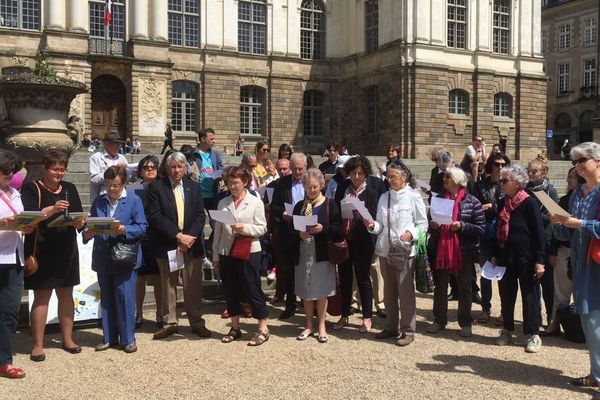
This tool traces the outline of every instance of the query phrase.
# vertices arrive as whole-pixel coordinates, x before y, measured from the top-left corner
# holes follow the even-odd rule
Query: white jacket
[[[233,214],[237,223],[243,223],[243,228],[242,235],[254,237],[251,247],[251,253],[261,252],[260,237],[266,234],[267,230],[267,225],[263,201],[257,197],[252,195],[246,190],[246,195],[237,209],[235,207],[232,195],[227,196],[218,203],[217,210],[228,211]],[[218,222],[215,226],[212,249],[213,249],[213,260],[218,261],[220,255],[228,255],[234,240],[234,235],[231,226]]]
[[[418,227],[421,227],[426,233],[428,224],[426,207],[419,191],[411,189],[408,185],[406,187],[398,191],[391,189],[387,192],[381,195],[378,203],[376,221],[374,221],[374,227],[371,233],[378,235],[376,243],[375,252],[378,256],[387,257],[389,252],[388,227],[388,197],[390,200],[390,206],[391,210],[390,219],[390,235],[393,243],[396,241],[401,242],[400,237],[406,230],[411,233],[413,238],[411,256],[416,255],[416,249],[415,244],[418,239]]]

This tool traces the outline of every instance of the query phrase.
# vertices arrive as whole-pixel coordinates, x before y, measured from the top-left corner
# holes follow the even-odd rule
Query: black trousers
[[[444,269],[435,269],[433,272],[435,286],[434,291],[434,303],[433,307],[434,321],[438,324],[443,327],[447,325],[448,298],[447,294],[450,277],[455,277],[457,294],[458,294],[458,309],[457,318],[460,327],[472,326],[472,284],[474,264],[474,256],[463,255],[462,260],[462,268],[458,271],[456,275],[450,274],[448,270]]]
[[[241,303],[243,299],[248,301],[252,311],[253,317],[259,320],[266,319],[269,313],[261,286],[260,265],[261,258],[260,253],[252,253],[250,261],[245,261],[227,256],[220,256],[220,263],[221,273],[228,311],[231,316],[237,316],[242,314]]]
[[[21,297],[21,293],[23,288],[23,270],[21,266],[13,265],[0,265],[0,367],[8,364],[12,364],[12,348],[15,338]]]
[[[342,296],[342,317],[349,317],[352,300],[353,278],[355,274],[356,281],[360,296],[361,306],[363,318],[371,318],[372,314],[373,294],[373,289],[370,275],[373,252],[365,250],[364,247],[356,243],[349,242],[348,246],[350,256],[348,260],[338,266],[338,270],[340,281],[340,289]]]
[[[534,277],[534,266],[530,264],[508,265],[505,275],[499,282],[499,287],[504,324],[504,328],[510,331],[514,331],[514,310],[517,296],[517,292],[519,285],[521,289],[523,313],[523,333],[529,335],[534,334],[538,334],[541,320],[540,309],[540,301],[536,287],[540,283]]]

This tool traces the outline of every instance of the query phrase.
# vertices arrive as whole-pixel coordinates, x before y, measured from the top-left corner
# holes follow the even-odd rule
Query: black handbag
[[[108,268],[112,270],[132,270],[136,265],[139,245],[139,241],[124,241],[112,238],[109,238],[109,247]]]

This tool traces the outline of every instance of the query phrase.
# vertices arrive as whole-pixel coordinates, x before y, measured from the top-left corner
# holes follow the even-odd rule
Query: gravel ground
[[[294,339],[304,324],[303,314],[286,321],[271,320],[271,339],[261,347],[252,348],[245,345],[256,326],[253,320],[243,320],[244,340],[227,344],[220,343],[221,335],[228,331],[228,321],[219,319],[224,303],[206,305],[207,326],[215,333],[211,339],[201,339],[191,333],[186,320],[181,320],[179,334],[162,341],[152,341],[154,324],[147,320],[137,336],[139,352],[129,355],[113,349],[97,354],[92,348],[101,341],[101,330],[96,328],[77,330],[75,338],[84,348],[80,355],[71,355],[60,349],[60,334],[47,333],[46,362],[34,363],[29,360],[30,330],[19,332],[17,336],[15,365],[25,369],[27,378],[15,381],[0,379],[0,399],[59,399],[74,398],[127,399],[179,398],[224,399],[297,399],[301,397],[324,399],[356,398],[361,399],[423,398],[448,399],[480,398],[489,399],[588,399],[593,391],[574,388],[568,384],[570,378],[585,375],[589,369],[588,357],[584,346],[571,343],[564,338],[544,338],[543,350],[537,354],[524,353],[524,336],[519,336],[516,345],[499,347],[493,344],[499,329],[492,324],[473,326],[473,338],[461,339],[456,321],[456,302],[450,303],[449,324],[446,330],[434,336],[423,332],[431,318],[432,296],[419,295],[417,325],[418,334],[414,343],[404,348],[396,347],[392,341],[376,341],[372,335],[359,335],[360,318],[351,317],[351,325],[340,332],[329,329],[329,342],[321,345],[313,338],[300,343]],[[383,328],[383,321],[374,316],[374,333]],[[278,316],[281,308],[271,307],[272,317]],[[145,317],[154,318],[153,312],[148,310]],[[476,305],[473,315],[477,316],[480,308]],[[520,304],[516,314],[520,319]],[[500,304],[496,297],[494,305]]]

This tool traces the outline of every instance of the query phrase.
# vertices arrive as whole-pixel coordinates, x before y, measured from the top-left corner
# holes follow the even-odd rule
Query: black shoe
[[[480,305],[482,303],[482,299],[479,293],[474,293],[472,297],[472,302]]]
[[[286,307],[284,311],[280,314],[279,319],[282,320],[288,319],[294,315],[295,315],[296,309],[296,307]]]
[[[70,348],[66,346],[63,343],[62,348],[62,349],[72,354],[77,354],[81,353],[82,349],[81,346],[78,346]]]
[[[43,353],[39,355],[35,355],[31,354],[30,356],[30,360],[34,362],[41,362],[45,361],[46,357],[44,353]]]
[[[380,318],[384,319],[387,318],[387,314],[385,309],[379,309],[376,311],[376,315]]]
[[[455,293],[450,293],[448,296],[448,301],[457,301],[458,299],[458,295]]]

